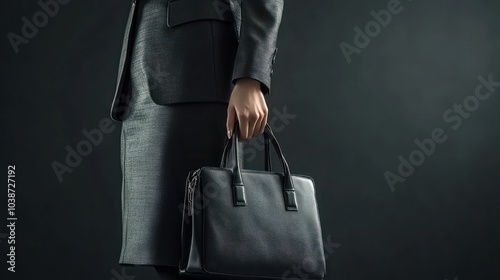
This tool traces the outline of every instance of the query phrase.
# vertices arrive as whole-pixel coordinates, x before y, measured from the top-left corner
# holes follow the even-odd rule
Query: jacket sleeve
[[[238,47],[233,68],[232,83],[235,84],[237,79],[245,77],[254,79],[260,81],[263,94],[270,94],[272,69],[277,51],[277,40],[279,27],[281,22],[284,0],[241,0],[241,24]]]

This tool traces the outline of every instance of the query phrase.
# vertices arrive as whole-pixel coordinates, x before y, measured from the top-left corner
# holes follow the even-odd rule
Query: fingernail
[[[231,138],[231,134],[232,134],[230,130],[227,130],[227,136],[229,140]]]

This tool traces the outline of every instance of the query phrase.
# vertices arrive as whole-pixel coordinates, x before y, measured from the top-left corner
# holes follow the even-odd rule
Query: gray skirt
[[[226,138],[227,103],[205,102],[162,105],[155,104],[150,97],[149,88],[144,78],[148,71],[155,68],[145,57],[150,50],[147,46],[148,36],[162,36],[160,24],[154,20],[166,16],[163,9],[155,9],[153,5],[139,4],[137,12],[140,13],[132,49],[129,72],[131,91],[131,98],[121,127],[122,209],[122,245],[119,263],[123,265],[151,265],[178,266],[180,255],[180,242],[185,181],[189,171],[204,166],[219,166]],[[241,152],[244,144],[239,143]],[[199,88],[201,95],[204,88]],[[167,2],[155,0],[150,2]]]

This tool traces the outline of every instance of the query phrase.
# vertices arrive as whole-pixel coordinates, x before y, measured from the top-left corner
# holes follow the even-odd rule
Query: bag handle
[[[233,202],[234,206],[246,206],[245,189],[241,174],[241,170],[239,161],[238,144],[239,125],[236,121],[234,128],[233,135],[226,145],[223,155],[223,161],[224,165],[220,167],[227,167],[227,158],[229,154],[229,148],[232,148],[234,163],[230,167],[232,170],[232,184]],[[285,207],[287,211],[297,211],[298,207],[295,194],[295,190],[293,184],[289,167],[283,154],[280,146],[269,125],[267,123],[266,125],[264,133],[267,134],[273,145],[282,165],[284,172],[283,184],[282,188],[285,202]],[[270,153],[267,153],[266,160],[270,160]]]
[[[264,163],[265,161],[265,170],[271,172],[272,172],[272,170],[271,155],[269,146],[270,142],[269,135],[266,133],[262,133],[264,134],[265,154]],[[220,165],[220,167],[226,167],[227,165],[227,153],[229,152],[229,148],[231,144],[231,140],[226,138],[226,142],[224,147]]]

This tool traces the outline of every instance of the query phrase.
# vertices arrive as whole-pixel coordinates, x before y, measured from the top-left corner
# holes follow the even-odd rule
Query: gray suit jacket
[[[264,94],[270,94],[272,69],[277,51],[277,37],[283,9],[283,0],[168,0],[165,29],[166,40],[161,41],[161,45],[154,42],[142,42],[151,51],[145,54],[153,70],[145,78],[144,85],[148,87],[152,99],[157,105],[187,102],[228,102],[233,86],[238,78],[247,77],[261,81],[261,89]],[[135,26],[140,19],[136,10],[137,0],[133,0],[131,6],[124,36],[118,72],[118,78],[110,114],[111,118],[116,121],[122,121],[130,96],[130,85],[128,73]]]

